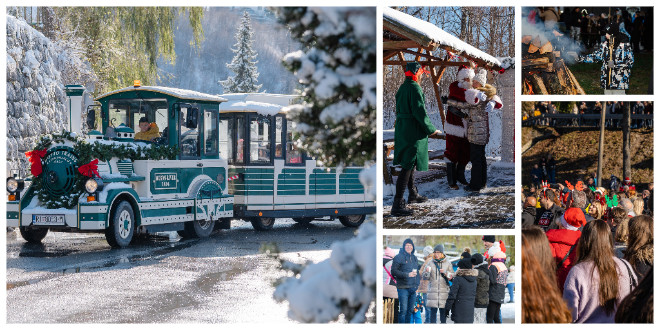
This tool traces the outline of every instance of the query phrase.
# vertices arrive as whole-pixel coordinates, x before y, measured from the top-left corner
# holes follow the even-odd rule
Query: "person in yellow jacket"
[[[139,121],[140,132],[135,134],[135,140],[141,140],[152,141],[160,136],[160,132],[158,127],[155,122],[150,124],[146,117],[142,117]]]

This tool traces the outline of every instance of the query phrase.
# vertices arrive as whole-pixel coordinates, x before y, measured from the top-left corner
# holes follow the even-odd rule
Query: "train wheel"
[[[302,224],[308,224],[315,219],[312,217],[303,217],[301,218],[291,218],[296,222]]]
[[[182,236],[185,238],[205,238],[210,236],[214,229],[215,222],[211,220],[197,220],[195,221],[189,221],[184,224],[184,232]]]
[[[258,218],[251,218],[250,221],[254,229],[258,231],[264,231],[269,230],[273,227],[275,220],[275,218],[268,218],[260,217]]]
[[[122,248],[129,245],[135,233],[135,219],[133,210],[131,204],[126,201],[122,201],[114,209],[111,216],[109,226],[105,231],[106,240],[110,246]]]
[[[357,227],[361,225],[365,219],[367,215],[350,215],[346,216],[340,216],[338,217],[340,221],[344,226],[349,227]]]
[[[35,228],[23,227],[19,227],[20,233],[21,235],[27,242],[32,243],[40,243],[44,239],[48,232],[48,228]]]

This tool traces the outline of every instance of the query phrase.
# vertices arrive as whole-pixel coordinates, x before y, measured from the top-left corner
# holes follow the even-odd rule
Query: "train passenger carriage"
[[[287,120],[284,108],[293,101],[293,96],[260,93],[213,95],[167,87],[143,86],[137,85],[101,95],[87,111],[87,135],[81,139],[82,86],[67,86],[68,108],[71,117],[69,131],[41,138],[35,150],[29,153],[33,176],[25,180],[13,177],[7,179],[8,199],[7,226],[19,227],[22,237],[31,242],[40,242],[49,231],[102,231],[111,246],[125,247],[140,233],[177,230],[182,237],[207,237],[216,228],[229,228],[233,218],[250,221],[256,230],[271,229],[276,218],[290,218],[303,223],[322,218],[339,219],[345,226],[359,226],[367,214],[375,213],[375,202],[368,200],[358,177],[361,168],[348,166],[340,170],[323,168],[295,147],[295,122]]]

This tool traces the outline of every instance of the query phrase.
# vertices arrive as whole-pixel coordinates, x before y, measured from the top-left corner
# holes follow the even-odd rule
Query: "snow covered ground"
[[[478,194],[465,191],[459,183],[459,190],[452,190],[448,188],[446,178],[446,169],[444,161],[438,162],[431,162],[429,172],[415,172],[415,182],[420,194],[430,198],[426,203],[407,205],[415,211],[415,215],[408,217],[393,217],[389,215],[395,191],[395,185],[384,185],[383,194],[384,215],[383,222],[383,228],[514,228],[514,220],[515,200],[514,195],[515,169],[511,167],[492,166],[497,162],[498,158],[488,158],[489,165],[487,187]],[[469,182],[471,166],[469,163],[466,172],[466,177]],[[407,193],[403,196],[407,198]]]

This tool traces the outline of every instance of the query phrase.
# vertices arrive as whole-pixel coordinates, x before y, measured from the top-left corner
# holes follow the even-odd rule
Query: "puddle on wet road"
[[[168,254],[186,249],[198,243],[200,240],[188,240],[176,242],[170,242],[167,240],[158,240],[156,239],[137,246],[139,249],[151,245],[157,249],[142,251],[138,253],[130,255],[123,255],[106,261],[99,265],[84,267],[74,267],[51,270],[42,270],[49,272],[48,275],[25,281],[7,282],[7,290],[34,284],[61,276],[84,272],[92,272],[115,267],[130,266],[135,266],[140,262],[160,260]],[[45,251],[43,245],[25,244],[18,257],[44,258],[59,257],[66,256],[74,252],[81,252],[76,250],[63,250]],[[103,249],[84,252],[106,252],[119,251],[121,250]],[[130,252],[131,247],[120,251]]]

